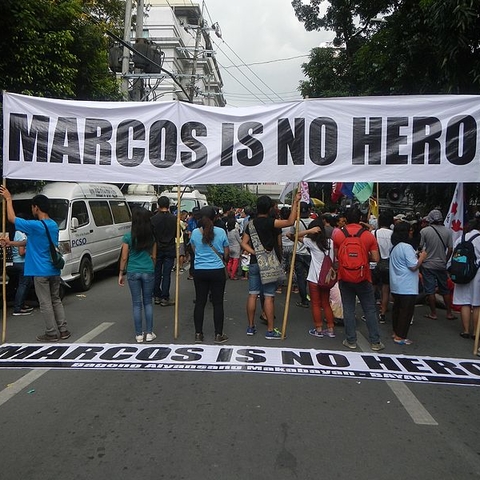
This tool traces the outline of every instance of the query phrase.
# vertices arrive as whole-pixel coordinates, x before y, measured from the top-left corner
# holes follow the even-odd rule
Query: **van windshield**
[[[197,204],[196,200],[190,199],[183,199],[182,197],[181,202],[181,206],[180,210],[184,210],[188,212],[190,212],[194,209],[193,208],[197,206]]]
[[[68,200],[64,199],[50,199],[50,210],[49,215],[51,219],[55,220],[58,225],[59,230],[63,230],[67,227],[68,204]],[[14,200],[13,204],[16,215],[22,218],[29,220],[33,219],[31,208],[31,200],[29,199],[27,200]]]

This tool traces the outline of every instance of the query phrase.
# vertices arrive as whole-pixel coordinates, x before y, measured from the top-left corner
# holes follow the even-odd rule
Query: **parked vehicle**
[[[118,262],[123,235],[131,228],[131,213],[124,196],[118,187],[109,184],[87,183],[53,182],[45,185],[41,192],[25,192],[13,196],[13,204],[17,214],[23,214],[24,218],[31,218],[31,198],[38,193],[46,195],[51,201],[50,217],[57,222],[59,229],[59,248],[64,255],[65,265],[61,272],[62,278],[65,282],[75,281],[81,290],[88,290],[92,283],[95,272]]]
[[[188,187],[180,187],[181,200],[180,203],[180,210],[184,210],[190,212],[196,207],[201,208],[204,206],[208,205],[207,199],[205,195],[200,193],[198,190],[192,190]],[[171,190],[167,190],[161,193],[160,196],[165,196],[169,198],[171,206],[176,206],[178,201],[178,192],[177,187],[173,187]]]
[[[137,207],[142,207],[153,212],[157,212],[157,204],[158,196],[153,185],[145,184],[132,184],[128,186],[127,194],[125,196],[127,202],[131,210]]]

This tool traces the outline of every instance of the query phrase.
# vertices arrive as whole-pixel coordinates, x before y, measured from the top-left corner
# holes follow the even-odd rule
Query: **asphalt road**
[[[395,382],[380,380],[228,372],[55,370],[4,369],[0,369],[1,478],[7,479],[268,479],[480,479],[480,448],[477,431],[480,422],[479,387]],[[115,275],[101,274],[89,292],[69,292],[64,300],[72,336],[67,343],[126,344],[134,341],[129,289],[117,287]],[[227,346],[240,346],[315,349],[343,352],[343,328],[337,328],[337,338],[313,338],[306,333],[311,326],[310,311],[296,307],[293,294],[286,340],[270,342],[263,337],[263,324],[254,338],[245,336],[246,281],[228,281],[225,299]],[[410,346],[398,346],[389,341],[390,324],[380,326],[387,354],[475,359],[472,355],[473,341],[460,338],[460,321],[447,321],[442,310],[437,321],[425,320],[426,307],[418,305],[410,336],[415,343]],[[155,307],[155,344],[193,344],[193,282],[187,281],[186,274],[180,277],[179,338],[173,339],[173,307]],[[35,335],[42,332],[43,321],[38,310],[28,317],[13,317],[8,309],[7,342],[35,344]],[[205,324],[206,343],[213,343],[212,310],[208,305]],[[276,298],[276,314],[281,319],[285,301],[285,293]],[[365,324],[359,321],[359,332],[366,336]],[[361,350],[369,351],[367,341],[360,341]]]

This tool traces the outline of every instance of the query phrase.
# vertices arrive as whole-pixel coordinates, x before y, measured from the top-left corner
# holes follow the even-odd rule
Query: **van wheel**
[[[78,279],[77,283],[81,291],[85,291],[89,290],[92,284],[93,280],[93,270],[91,260],[86,257],[81,260],[79,271],[80,275]]]

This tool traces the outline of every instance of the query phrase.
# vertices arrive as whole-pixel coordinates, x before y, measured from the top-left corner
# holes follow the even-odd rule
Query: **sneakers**
[[[375,351],[379,351],[384,349],[385,347],[383,343],[381,342],[377,342],[379,343],[373,343],[370,345],[372,350]]]
[[[33,310],[33,308],[23,308],[18,311],[14,311],[13,314],[13,316],[23,316],[32,314]]]
[[[161,303],[161,299],[159,297],[155,297],[154,300],[155,305],[160,305]]]
[[[256,334],[257,330],[255,325],[251,326],[248,326],[246,332],[247,335],[252,336]]]
[[[139,343],[143,343],[144,339],[144,335],[143,333],[139,335],[137,335],[135,336],[136,342]]]
[[[217,344],[221,344],[227,342],[228,338],[228,336],[227,335],[223,333],[224,334],[216,334],[215,336],[214,343]]]
[[[265,338],[269,340],[273,339],[275,340],[279,340],[282,338],[282,334],[279,330],[275,328],[275,329],[271,331],[267,331],[265,335]]]
[[[204,335],[201,333],[196,333],[195,336],[195,343],[202,343],[204,340]]]
[[[71,334],[72,333],[67,330],[60,332],[60,339],[64,340],[70,338]]]
[[[175,305],[175,302],[167,299],[162,299],[160,302],[160,306],[164,307],[171,306]]]
[[[379,322],[380,324],[384,324],[386,323],[386,319],[385,314],[379,314]]]
[[[37,341],[42,342],[55,342],[59,341],[59,336],[55,335],[50,335],[45,334],[41,335],[38,335],[36,338]]]
[[[304,308],[309,308],[309,303],[297,302],[296,301],[296,306]]]
[[[357,343],[355,342],[348,342],[345,338],[342,343],[345,347],[352,349],[352,350],[357,348]]]
[[[33,311],[34,309],[35,308],[27,305],[24,305],[22,308],[23,310],[28,311]]]
[[[308,331],[308,333],[311,335],[319,338],[323,338],[324,335],[323,335],[322,331],[319,331],[315,328],[313,328]]]
[[[152,332],[148,333],[147,333],[145,337],[145,341],[148,342],[149,342],[153,341],[156,337],[156,335]]]
[[[322,332],[323,335],[328,337],[331,338],[335,338],[336,336],[333,329],[324,329]]]

